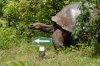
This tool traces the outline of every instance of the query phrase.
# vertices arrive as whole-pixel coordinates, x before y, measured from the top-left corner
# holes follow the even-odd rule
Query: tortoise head
[[[40,29],[41,27],[40,23],[32,23],[34,24],[30,24],[29,27],[31,29],[35,30],[36,29]]]

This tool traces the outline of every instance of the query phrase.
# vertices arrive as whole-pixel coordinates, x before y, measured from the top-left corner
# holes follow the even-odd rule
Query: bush
[[[20,41],[18,39],[32,40],[31,39],[31,38],[37,36],[41,37],[42,36],[46,36],[46,37],[51,35],[52,34],[47,34],[43,32],[39,31],[32,31],[28,29],[28,27],[29,23],[40,22],[47,24],[53,24],[53,22],[51,20],[51,16],[55,15],[58,12],[66,5],[72,2],[76,2],[74,1],[80,2],[83,4],[85,4],[81,2],[84,2],[80,0],[41,0],[43,1],[39,0],[0,0],[0,39],[3,39],[1,40],[0,41],[0,47],[6,48],[2,46],[8,46],[9,49],[11,44],[11,46],[16,45],[18,45],[16,44]],[[73,36],[76,37],[81,38],[85,38],[83,37],[82,37],[84,33],[87,40],[85,40],[91,43],[92,40],[90,39],[96,39],[96,41],[99,37],[99,33],[100,35],[99,30],[100,32],[99,25],[99,18],[100,16],[96,15],[96,19],[92,19],[94,18],[90,17],[90,13],[89,10],[98,9],[99,3],[97,0],[93,0],[90,2],[94,5],[93,6],[85,7],[83,6],[81,10],[82,13],[77,20],[77,24],[75,25],[77,25],[75,31],[73,31]],[[85,22],[84,20],[85,18]],[[80,29],[77,29],[78,28]]]
[[[8,22],[6,20],[2,19],[0,19],[0,27],[4,27],[3,28],[8,26]]]
[[[99,5],[99,3],[95,3],[100,1],[86,1],[88,2],[83,1],[81,4],[80,11],[81,9],[81,13],[79,17],[77,18],[76,27],[72,33],[73,36],[76,40],[78,38],[79,39],[79,43],[87,43],[87,45],[92,45],[93,46],[94,44],[94,52],[96,53],[100,53],[100,48],[99,50],[100,46],[100,38],[99,40],[100,36],[100,22],[99,24],[100,20],[100,13],[96,12],[100,9],[98,5]]]
[[[13,28],[0,28],[0,49],[10,49],[8,48],[14,47],[20,45],[19,42],[19,41],[16,36],[16,30]]]
[[[74,33],[72,33],[75,38],[79,38],[82,39],[82,37],[84,41],[89,41],[90,42],[94,39],[95,41],[95,38],[98,42],[99,33],[100,35],[99,30],[99,25],[100,27],[99,22],[100,15],[98,14],[99,13],[95,14],[97,12],[94,12],[95,9],[95,11],[99,9],[96,8],[96,4],[95,4],[92,2],[84,2],[84,0],[81,4],[80,11],[81,9],[81,14],[80,15],[77,19],[75,30],[72,32]]]

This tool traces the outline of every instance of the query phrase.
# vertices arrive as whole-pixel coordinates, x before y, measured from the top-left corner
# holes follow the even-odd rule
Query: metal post
[[[45,47],[42,45],[40,45],[39,50],[39,57],[42,58],[45,56]]]

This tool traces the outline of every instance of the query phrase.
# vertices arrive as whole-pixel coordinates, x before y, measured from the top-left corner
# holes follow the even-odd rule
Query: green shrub
[[[17,2],[13,1],[8,1],[4,6],[2,10],[3,10],[3,16],[7,18],[13,18],[11,19],[18,17],[18,10],[17,12],[18,9]]]
[[[89,45],[93,46],[94,44],[94,53],[95,53],[98,54],[96,53],[100,54],[100,48],[99,50],[100,46],[100,38],[99,40],[100,36],[100,22],[99,24],[100,20],[100,13],[99,13],[95,11],[100,10],[99,5],[98,7],[99,3],[95,3],[100,1],[95,1],[91,0],[93,1],[89,1],[85,2],[84,0],[81,4],[81,8],[80,6],[81,13],[79,17],[77,18],[76,27],[72,33],[72,34],[74,38],[78,38],[79,39],[79,43],[87,43]]]
[[[3,0],[0,0],[0,16],[2,16],[2,10],[3,4]]]
[[[7,44],[3,46],[9,45],[13,45],[10,43],[14,43],[14,42],[10,40],[14,40],[17,45],[18,40],[19,39],[31,40],[31,38],[37,36],[37,37],[46,36],[46,37],[49,36],[49,38],[51,34],[46,33],[39,31],[33,31],[28,29],[28,27],[29,23],[40,22],[47,24],[53,24],[52,20],[51,22],[51,17],[55,15],[58,12],[66,5],[72,2],[78,2],[82,3],[84,1],[78,0],[0,0],[0,28],[1,26],[0,31],[0,39],[2,39],[2,36],[4,40],[0,40],[1,41],[0,43],[0,47],[4,45],[2,44]],[[100,34],[98,30],[99,26],[99,16],[96,16],[96,20],[91,18],[90,17],[89,9],[91,10],[95,8],[96,9],[98,8],[99,4],[98,0],[91,0],[92,4],[94,4],[93,7],[89,6],[90,7],[84,7],[83,5],[82,13],[77,20],[77,26],[75,30],[74,32],[73,30],[73,36],[76,37],[82,38],[83,34],[85,33],[87,37],[84,38],[87,38],[89,43],[91,43],[92,39],[91,41],[92,37],[93,39],[97,39],[99,38],[99,34]],[[86,21],[84,23],[84,17],[87,17]],[[12,38],[7,38],[13,35],[14,37],[14,39]],[[82,28],[85,27],[85,29]],[[3,41],[7,40],[6,41],[6,42]],[[12,30],[13,28],[13,32]],[[78,28],[80,29],[77,29]]]
[[[0,28],[0,49],[8,49],[12,47],[14,47],[20,45],[18,40],[16,36],[16,30],[13,28]]]
[[[80,16],[77,18],[76,26],[75,29],[72,34],[74,34],[72,35],[76,38],[84,39],[83,40],[92,43],[90,42],[94,39],[95,41],[95,38],[98,42],[99,33],[100,35],[99,30],[99,25],[100,27],[99,23],[100,19],[99,21],[100,15],[98,14],[94,14],[97,13],[93,11],[96,10],[94,11],[99,10],[95,7],[98,6],[92,2],[87,2],[83,1],[80,8],[81,12]],[[93,14],[91,13],[94,12]]]
[[[2,19],[0,19],[0,27],[7,27],[8,26],[8,22],[6,20]]]

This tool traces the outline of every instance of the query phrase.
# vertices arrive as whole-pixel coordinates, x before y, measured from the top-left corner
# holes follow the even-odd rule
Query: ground
[[[99,55],[95,56],[92,55],[92,47],[84,47],[76,48],[72,46],[71,48],[63,49],[65,48],[61,49],[59,50],[61,50],[57,56],[55,53],[55,49],[54,51],[53,46],[46,46],[46,57],[45,55],[44,59],[40,59],[38,56],[38,48],[39,46],[32,45],[30,44],[26,44],[24,43],[23,45],[22,43],[20,47],[15,47],[10,49],[4,50],[0,50],[0,66],[99,66],[100,64],[100,57]]]

